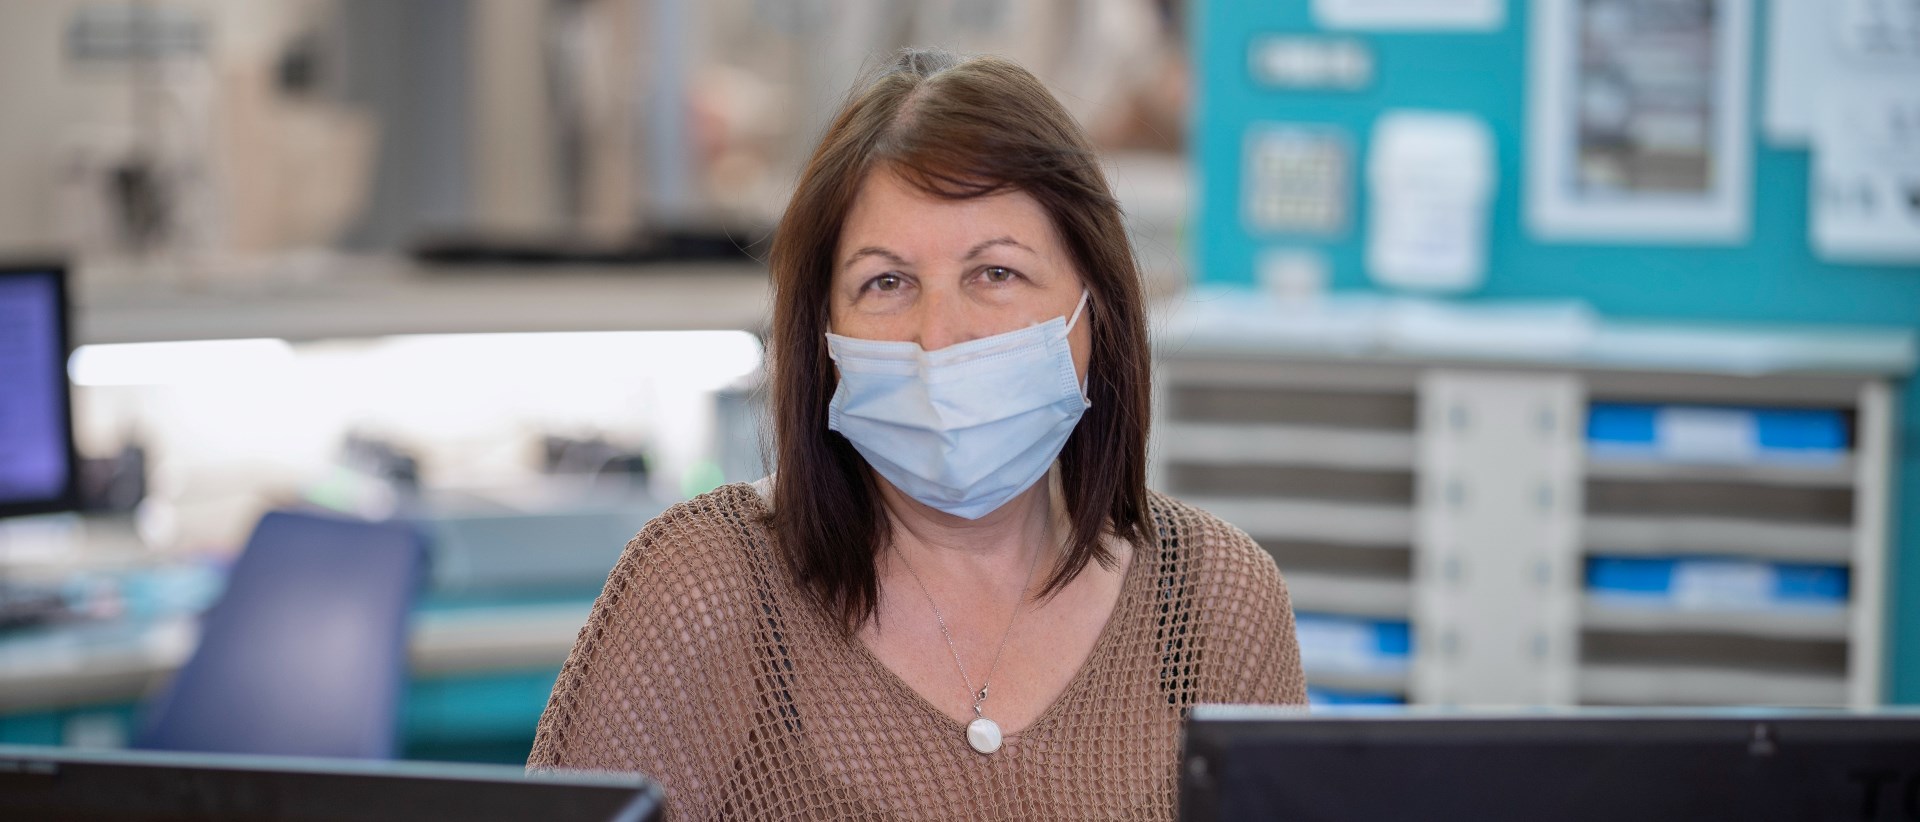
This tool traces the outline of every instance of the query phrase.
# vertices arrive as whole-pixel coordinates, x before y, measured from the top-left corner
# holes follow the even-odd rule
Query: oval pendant
[[[999,726],[994,721],[980,716],[968,724],[967,731],[968,741],[972,748],[982,754],[992,754],[1000,748],[1002,743],[1002,735]]]

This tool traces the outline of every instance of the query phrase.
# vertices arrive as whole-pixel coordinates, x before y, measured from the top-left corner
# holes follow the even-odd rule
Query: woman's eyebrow
[[[904,266],[908,265],[907,261],[901,256],[886,248],[875,246],[868,246],[859,249],[852,253],[842,264],[842,268],[849,268],[856,262],[867,257],[880,257],[895,265]]]
[[[982,241],[972,246],[962,259],[973,259],[992,247],[1004,245],[1016,247],[1034,254],[1033,250],[1010,236],[1001,236]]]

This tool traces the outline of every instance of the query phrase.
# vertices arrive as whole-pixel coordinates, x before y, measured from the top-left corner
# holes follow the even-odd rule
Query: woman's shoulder
[[[1194,696],[1195,701],[1267,704],[1305,704],[1306,696],[1290,599],[1284,579],[1272,556],[1242,529],[1203,509],[1154,492],[1149,503],[1160,539],[1161,567],[1184,574],[1163,573],[1163,586],[1174,589],[1165,601],[1190,603],[1190,624],[1205,635],[1212,675]]]
[[[621,586],[644,586],[657,594],[681,591],[723,591],[758,575],[755,560],[766,555],[767,532],[764,506],[750,484],[736,483],[723,486],[672,505],[647,522],[628,542],[608,579],[608,593]]]
[[[674,760],[664,754],[666,740],[681,742],[690,735],[730,733],[730,719],[744,709],[737,703],[720,704],[721,695],[751,693],[741,682],[754,669],[746,661],[754,646],[752,619],[759,595],[775,578],[764,573],[767,563],[753,559],[764,541],[760,512],[750,487],[732,484],[672,505],[648,522],[625,546],[576,641],[550,698],[529,764],[535,767],[665,771]],[[636,722],[636,711],[650,711],[647,722]],[[689,706],[689,700],[705,700],[698,711]]]
[[[1186,566],[1201,573],[1202,577],[1223,589],[1242,591],[1249,595],[1270,596],[1277,589],[1284,595],[1284,582],[1272,556],[1244,531],[1210,512],[1151,489],[1148,493],[1151,523],[1163,563]]]
[[[764,535],[763,522],[767,510],[764,498],[751,483],[730,483],[671,505],[650,520],[634,538],[634,542],[693,536],[714,536],[739,540],[754,540]]]

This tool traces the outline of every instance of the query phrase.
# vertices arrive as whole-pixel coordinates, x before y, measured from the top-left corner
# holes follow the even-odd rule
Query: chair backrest
[[[358,758],[390,758],[395,756],[399,708],[407,677],[408,614],[425,576],[426,549],[415,525],[366,522],[304,512],[276,511],[263,516],[231,571],[225,592],[204,617],[199,645],[185,665],[149,705],[135,748]]]

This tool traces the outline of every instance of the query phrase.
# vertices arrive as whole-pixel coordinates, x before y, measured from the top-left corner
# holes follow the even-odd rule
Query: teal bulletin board
[[[1196,76],[1192,129],[1198,192],[1191,231],[1193,271],[1199,283],[1253,285],[1257,255],[1269,247],[1310,248],[1326,255],[1330,288],[1338,293],[1374,290],[1363,267],[1367,141],[1374,121],[1385,109],[1410,108],[1465,112],[1484,119],[1494,134],[1498,180],[1490,210],[1486,284],[1463,300],[1581,298],[1604,316],[1651,320],[1855,324],[1920,328],[1920,266],[1833,265],[1816,259],[1808,243],[1808,151],[1769,146],[1760,133],[1767,18],[1765,2],[1754,3],[1748,120],[1754,157],[1750,240],[1739,246],[1702,246],[1542,243],[1522,226],[1528,10],[1526,0],[1509,0],[1504,26],[1489,32],[1338,32],[1361,41],[1373,56],[1373,80],[1356,91],[1278,90],[1256,84],[1248,71],[1248,44],[1267,34],[1321,35],[1308,0],[1196,0],[1190,15]],[[1353,150],[1348,189],[1350,212],[1345,230],[1328,236],[1253,237],[1240,216],[1243,141],[1249,128],[1265,122],[1328,126],[1345,131]],[[1920,702],[1920,384],[1909,379],[1903,389],[1890,602],[1888,699],[1899,704]]]

